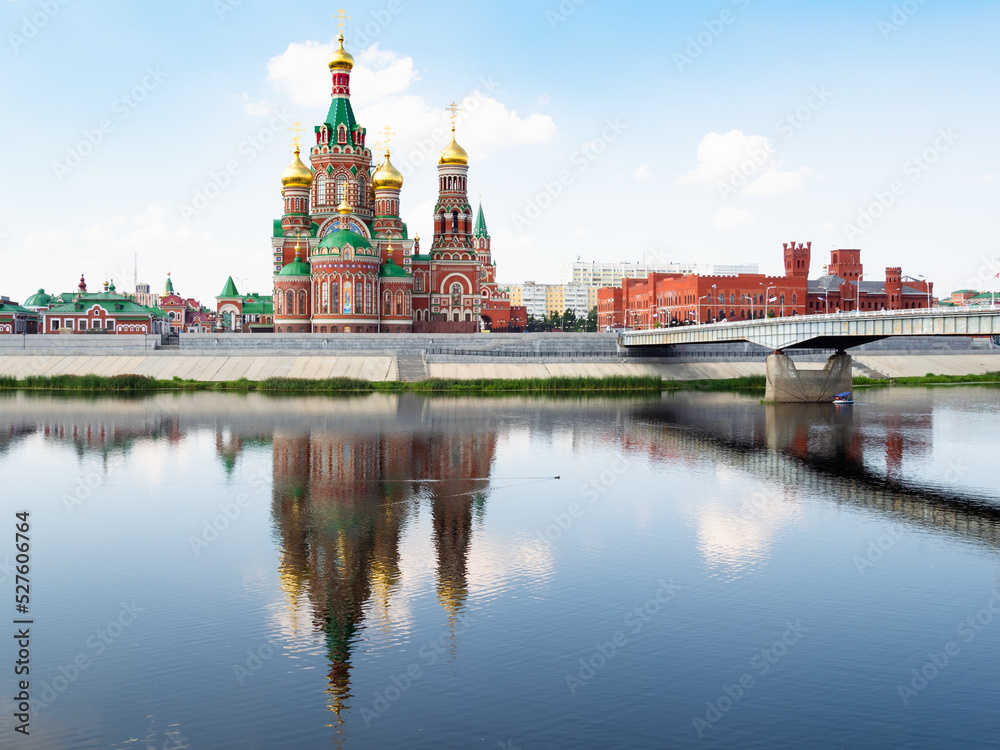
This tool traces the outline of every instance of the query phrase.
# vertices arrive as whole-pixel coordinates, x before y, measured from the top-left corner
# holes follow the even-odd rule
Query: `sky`
[[[481,194],[501,282],[558,282],[561,265],[576,260],[717,264],[758,263],[765,273],[781,274],[783,242],[813,242],[811,276],[820,276],[833,248],[861,248],[868,280],[883,279],[886,265],[933,280],[939,296],[958,288],[993,289],[1000,266],[995,219],[1000,188],[999,3],[989,0],[615,2],[555,0],[455,4],[428,0],[379,0],[345,5],[347,49],[356,57],[351,100],[372,145],[388,125],[394,164],[405,174],[401,209],[411,234],[431,239],[437,156],[449,140],[448,104],[459,102],[457,138],[470,154],[470,195],[475,205]],[[21,301],[36,290],[71,291],[84,273],[92,291],[106,279],[131,292],[136,261],[139,280],[162,290],[168,271],[178,292],[211,306],[230,274],[242,292],[270,293],[270,227],[282,211],[280,174],[290,160],[293,123],[310,132],[327,114],[330,84],[326,61],[336,42],[338,5],[301,0],[187,0],[136,3],[117,0],[0,0],[0,137],[0,294]]]

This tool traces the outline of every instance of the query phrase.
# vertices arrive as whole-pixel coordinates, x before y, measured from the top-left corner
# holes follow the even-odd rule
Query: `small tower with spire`
[[[394,238],[402,238],[404,229],[400,214],[400,194],[403,184],[403,176],[390,161],[390,140],[392,132],[387,125],[382,132],[384,143],[384,160],[372,176],[372,184],[375,196],[374,216],[374,234],[379,237]]]
[[[294,134],[292,145],[294,150],[292,160],[282,174],[281,178],[284,209],[281,225],[284,236],[280,259],[275,252],[275,274],[279,273],[283,266],[293,261],[296,247],[302,238],[308,238],[311,232],[312,219],[310,213],[310,190],[313,183],[313,173],[300,159],[300,134],[302,129],[300,123],[296,122],[290,129]]]

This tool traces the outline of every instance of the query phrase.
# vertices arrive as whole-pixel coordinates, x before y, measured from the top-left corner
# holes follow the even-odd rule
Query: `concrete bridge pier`
[[[852,368],[852,357],[842,350],[831,356],[822,369],[798,369],[792,359],[780,349],[767,358],[767,379],[765,400],[769,402],[786,403],[813,403],[830,402],[837,393],[853,390]]]

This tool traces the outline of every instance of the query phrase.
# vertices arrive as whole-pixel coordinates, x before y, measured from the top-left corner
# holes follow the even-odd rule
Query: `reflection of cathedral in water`
[[[274,478],[273,520],[282,544],[281,579],[294,618],[308,612],[314,626],[324,634],[331,667],[328,676],[331,709],[339,716],[348,705],[352,648],[359,637],[366,606],[370,601],[387,613],[391,596],[400,581],[399,548],[403,530],[426,499],[430,504],[437,564],[437,597],[452,624],[461,616],[467,596],[467,564],[474,513],[487,487],[495,448],[494,432],[356,433],[347,432],[275,433],[273,439]]]

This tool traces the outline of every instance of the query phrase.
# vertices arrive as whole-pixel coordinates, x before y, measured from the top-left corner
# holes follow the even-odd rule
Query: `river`
[[[1000,389],[983,386],[860,390],[854,407],[776,405],[738,394],[679,393],[647,398],[482,398],[376,394],[341,398],[190,393],[129,400],[0,395],[0,621],[31,620],[0,633],[2,695],[30,694],[27,736],[11,700],[0,716],[2,746],[30,748],[691,748],[872,748],[996,746],[1000,615]],[[30,520],[30,603],[27,614],[14,610],[17,512]],[[19,628],[27,627],[30,674],[16,676]]]

